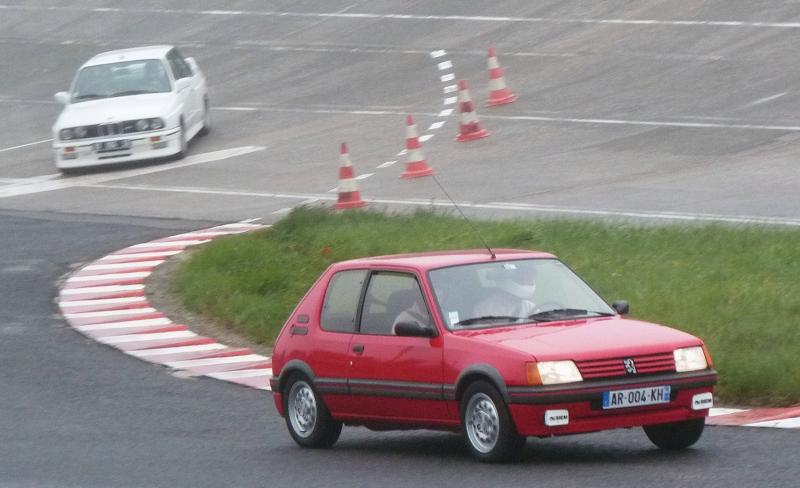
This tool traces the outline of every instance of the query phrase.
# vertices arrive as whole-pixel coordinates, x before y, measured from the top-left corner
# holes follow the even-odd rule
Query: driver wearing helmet
[[[491,271],[486,279],[494,281],[494,287],[489,290],[486,297],[477,303],[474,309],[475,317],[494,316],[508,316],[524,318],[538,311],[534,301],[534,294],[536,290],[536,285],[533,266],[522,263],[502,263],[500,267]]]

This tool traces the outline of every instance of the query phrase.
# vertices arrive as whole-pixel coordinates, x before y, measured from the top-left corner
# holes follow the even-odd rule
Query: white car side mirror
[[[68,92],[62,91],[61,92],[57,92],[54,96],[55,101],[60,104],[65,105],[69,104],[70,100],[70,95]]]
[[[198,66],[195,59],[192,57],[187,57],[185,59],[192,69],[193,72],[196,73],[198,72]]]

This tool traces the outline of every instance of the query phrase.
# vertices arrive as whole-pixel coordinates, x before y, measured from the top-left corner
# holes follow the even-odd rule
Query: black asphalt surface
[[[58,315],[53,299],[57,282],[71,267],[124,246],[202,226],[208,223],[33,213],[0,213],[0,378],[0,487],[221,487],[303,486],[314,487],[396,486],[604,486],[627,487],[656,486],[771,486],[796,487],[800,476],[800,433],[773,429],[710,427],[695,448],[679,453],[662,452],[653,447],[639,429],[555,439],[529,440],[525,458],[516,465],[486,466],[471,460],[458,435],[430,432],[374,433],[361,428],[346,428],[338,445],[327,451],[301,450],[292,442],[272,404],[270,394],[209,379],[176,378],[165,368],[145,363],[90,340],[70,329]]]
[[[515,465],[485,466],[470,460],[458,435],[425,432],[378,433],[347,428],[334,450],[302,451],[292,443],[267,394],[207,379],[185,379],[90,341],[67,327],[53,302],[57,280],[76,265],[122,247],[209,224],[258,217],[269,223],[296,204],[335,195],[339,142],[348,141],[357,173],[374,175],[359,181],[363,196],[398,202],[400,206],[443,200],[442,193],[430,179],[401,180],[405,114],[414,113],[421,132],[436,135],[423,145],[429,161],[456,200],[499,205],[482,215],[534,215],[531,205],[614,213],[665,212],[784,218],[800,223],[800,95],[799,91],[800,3],[780,0],[507,1],[211,0],[153,0],[129,2],[106,0],[0,1],[0,487],[447,486],[678,486],[683,487],[800,486],[800,431],[711,427],[694,449],[679,453],[658,452],[638,429],[530,442],[524,460]],[[108,172],[65,178],[56,174],[49,148],[50,128],[60,109],[51,94],[67,88],[76,68],[98,51],[169,42],[196,58],[209,81],[214,120],[213,134],[193,142],[186,166],[154,165],[158,172]],[[454,142],[457,117],[436,115],[446,106],[441,74],[467,79],[489,138],[464,145]],[[485,51],[495,46],[518,102],[488,111],[481,105],[486,95]],[[255,151],[225,159],[197,163],[196,155],[248,146]],[[429,124],[443,121],[443,128],[427,131]]]

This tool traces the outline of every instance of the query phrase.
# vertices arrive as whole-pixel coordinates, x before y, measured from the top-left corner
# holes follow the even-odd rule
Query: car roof
[[[486,248],[479,249],[443,251],[403,254],[361,258],[338,263],[337,267],[346,267],[350,268],[364,266],[399,266],[415,268],[423,272],[428,270],[452,266],[498,261],[514,260],[518,259],[555,258],[554,254],[536,251],[503,248],[493,249],[496,257],[494,261]]]
[[[122,61],[149,59],[162,59],[175,46],[167,45],[156,45],[152,46],[147,46],[123,49],[105,52],[96,55],[86,62],[83,66],[88,66],[105,64]]]

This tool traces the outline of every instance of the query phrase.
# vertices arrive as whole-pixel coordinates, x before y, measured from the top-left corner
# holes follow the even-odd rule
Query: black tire
[[[469,385],[463,395],[460,404],[461,420],[463,435],[467,446],[472,456],[483,462],[506,462],[516,459],[521,454],[525,444],[526,438],[519,435],[509,413],[505,402],[495,387],[487,381],[479,380]]]
[[[212,124],[211,123],[210,106],[207,97],[204,101],[203,125],[198,134],[200,136],[205,136],[210,133]]]
[[[339,438],[342,428],[342,423],[332,419],[328,410],[323,401],[307,378],[303,375],[295,375],[288,380],[283,391],[283,399],[286,425],[291,436],[299,446],[309,448],[327,448],[332,446]]]
[[[643,426],[643,430],[652,443],[658,447],[665,450],[679,450],[687,448],[697,442],[703,433],[705,422],[705,418],[700,418],[675,423],[659,424]]]

